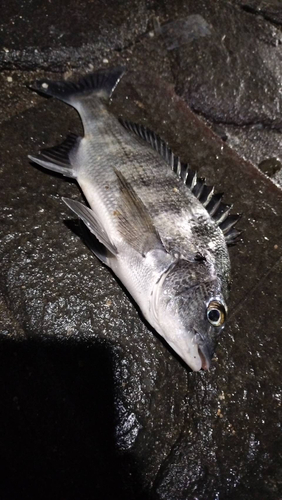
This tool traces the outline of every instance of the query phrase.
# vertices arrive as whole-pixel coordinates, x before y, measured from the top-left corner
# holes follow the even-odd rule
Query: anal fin
[[[66,198],[61,198],[67,206],[84,222],[87,227],[94,235],[98,239],[100,243],[106,247],[108,251],[112,253],[113,255],[117,255],[117,250],[114,244],[110,240],[106,232],[101,225],[97,220],[93,211],[81,203],[77,201]]]
[[[29,155],[28,158],[32,161],[47,169],[63,174],[65,176],[75,178],[76,174],[71,164],[71,155],[75,153],[75,152],[78,147],[81,138],[75,134],[70,134],[61,144],[54,147],[42,150],[38,155]]]
[[[85,244],[100,261],[106,265],[109,265],[108,256],[108,250],[99,241],[88,228],[80,218],[80,233],[79,235]]]

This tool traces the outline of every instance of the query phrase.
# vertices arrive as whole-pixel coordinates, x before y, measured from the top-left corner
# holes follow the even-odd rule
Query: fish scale
[[[63,199],[70,209],[79,216],[96,238],[90,243],[94,254],[114,271],[129,291],[147,320],[185,362],[195,371],[209,368],[216,340],[226,321],[228,291],[230,283],[230,262],[225,239],[231,243],[238,234],[233,227],[237,220],[236,216],[228,216],[230,208],[221,203],[221,196],[213,195],[213,188],[207,187],[201,179],[176,157],[167,145],[155,134],[142,126],[118,120],[108,109],[107,102],[123,73],[123,69],[117,68],[113,70],[100,71],[82,78],[78,83],[43,80],[36,82],[33,88],[64,101],[74,107],[80,114],[84,129],[84,138],[79,138],[72,134],[60,145],[30,157],[31,160],[46,168],[76,179],[89,203],[89,207],[74,200]]]
[[[122,173],[144,203],[148,210],[164,242],[167,238],[171,239],[172,233],[177,243],[177,234],[180,242],[184,238],[183,231],[177,231],[178,226],[185,227],[185,221],[190,219],[195,211],[205,214],[204,208],[186,188],[181,185],[178,178],[168,169],[164,169],[164,160],[153,150],[148,150],[135,136],[130,136],[122,126],[108,113],[103,109],[102,113],[106,123],[101,127],[92,127],[92,133],[95,137],[95,144],[87,151],[81,151],[83,158],[88,158],[88,163],[77,171],[77,179],[91,205],[91,197],[87,194],[88,190],[80,181],[80,176],[84,177],[83,173],[84,169],[92,177],[95,173],[95,182],[100,186],[111,184],[111,189],[103,192],[103,202],[109,211],[118,210],[120,205],[119,194],[119,186],[113,170],[113,166],[122,172]],[[101,106],[92,104],[98,123]],[[213,234],[220,231],[211,220],[213,228]],[[89,134],[90,127],[86,123],[85,127]],[[118,222],[113,219],[112,224],[118,226]],[[166,218],[166,213],[170,213],[170,220]],[[189,229],[186,237],[190,236]],[[196,240],[193,246],[197,246]],[[112,147],[113,138],[115,142]],[[152,187],[149,191],[148,186]],[[180,247],[176,250],[181,251]]]

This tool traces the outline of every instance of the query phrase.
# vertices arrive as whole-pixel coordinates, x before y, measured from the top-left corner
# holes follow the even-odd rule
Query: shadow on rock
[[[116,499],[145,499],[149,497],[141,486],[134,457],[127,453],[119,453],[115,445],[115,421],[113,365],[111,345],[103,343],[90,344],[75,342],[44,342],[32,339],[18,343],[9,339],[2,341],[0,359],[1,373],[0,377],[1,397],[0,430],[2,473],[0,490],[2,499],[14,498],[29,499],[37,498],[44,499]]]

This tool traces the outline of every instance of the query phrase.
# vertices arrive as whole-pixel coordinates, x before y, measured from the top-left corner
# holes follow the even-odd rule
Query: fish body
[[[74,200],[64,199],[67,205],[79,216],[103,246],[93,247],[94,252],[100,260],[110,267],[126,287],[138,305],[147,320],[193,370],[209,368],[215,340],[225,321],[227,312],[226,304],[230,280],[230,263],[226,241],[234,239],[234,219],[227,225],[229,208],[219,204],[215,194],[192,174],[157,136],[143,127],[127,123],[122,123],[107,109],[107,101],[122,74],[122,69],[93,73],[76,84],[68,82],[53,82],[43,80],[36,83],[36,89],[63,100],[77,109],[82,120],[84,131],[84,137],[71,136],[60,146],[43,151],[37,156],[30,156],[31,160],[47,168],[76,179],[86,198],[90,208]],[[217,213],[217,221],[209,214],[209,209]],[[225,235],[219,223],[225,224]],[[203,204],[200,197],[206,197]]]

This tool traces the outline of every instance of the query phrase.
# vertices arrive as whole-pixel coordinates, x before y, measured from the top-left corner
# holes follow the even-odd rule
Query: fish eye
[[[220,302],[216,301],[211,301],[208,306],[207,309],[207,318],[208,320],[212,325],[217,327],[222,325],[225,321],[226,317],[226,312],[224,306]]]

